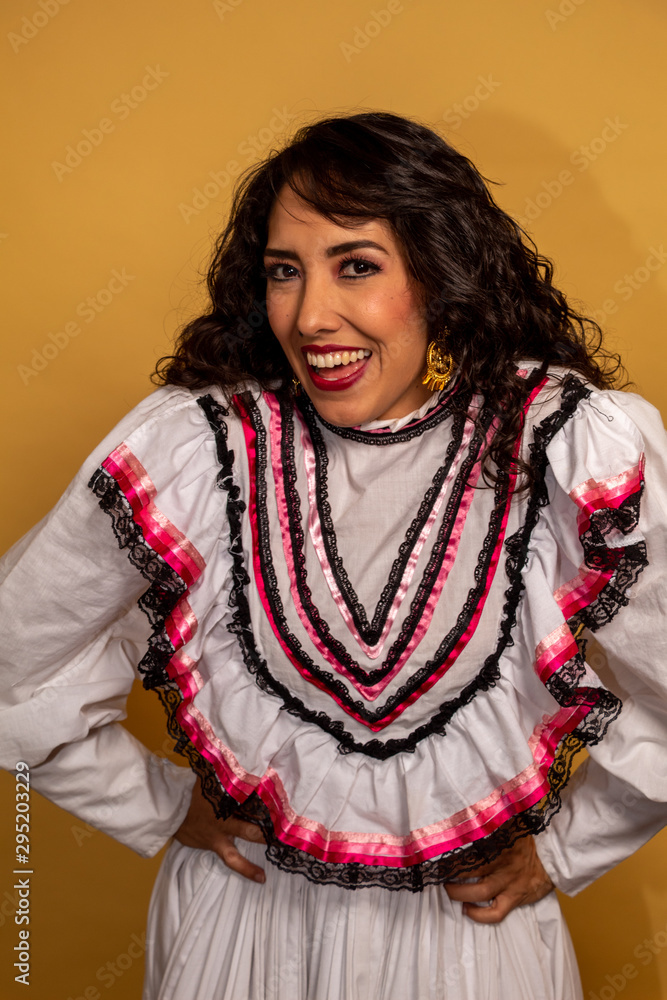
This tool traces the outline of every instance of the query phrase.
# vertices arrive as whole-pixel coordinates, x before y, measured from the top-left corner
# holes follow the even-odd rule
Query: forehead
[[[284,185],[277,195],[270,212],[268,222],[268,237],[279,232],[289,232],[292,237],[315,238],[328,238],[336,234],[345,234],[348,238],[351,233],[356,234],[356,238],[367,236],[381,237],[392,245],[396,245],[390,225],[386,220],[377,218],[341,220],[340,224],[329,219],[297,195],[289,185]]]

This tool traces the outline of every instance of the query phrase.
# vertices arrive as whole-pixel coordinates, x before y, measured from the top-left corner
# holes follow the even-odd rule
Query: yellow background
[[[433,125],[476,162],[486,177],[503,182],[494,192],[505,210],[529,221],[539,248],[557,262],[557,281],[570,297],[605,315],[610,338],[622,351],[638,390],[665,412],[663,346],[667,269],[640,270],[667,237],[664,191],[666,154],[664,45],[666,13],[661,0],[505,0],[382,0],[325,2],[250,0],[175,2],[108,0],[5,0],[0,14],[5,128],[3,154],[5,200],[0,219],[4,317],[2,398],[3,548],[13,542],[53,505],[85,456],[127,410],[151,390],[146,376],[176,330],[202,300],[197,282],[228,205],[232,184],[210,178],[234,161],[242,168],[284,141],[294,128],[323,114],[388,109]],[[160,859],[146,861],[35,796],[33,802],[32,984],[27,988],[14,985],[11,964],[17,929],[7,915],[12,897],[11,776],[2,775],[3,813],[0,876],[0,995],[9,998],[140,997],[141,960],[100,980],[97,972],[127,953],[134,933],[141,939],[149,893]],[[589,995],[605,1000],[620,990],[625,1000],[667,998],[667,906],[664,832],[635,856],[565,906]],[[128,726],[154,751],[168,750],[158,701],[139,689],[130,698]],[[89,323],[84,301],[107,287],[114,270],[133,277]],[[106,117],[99,144],[67,171],[54,166]],[[634,951],[648,938],[656,953],[644,965]],[[147,74],[154,89],[122,103]],[[73,321],[81,331],[67,341],[62,334]],[[621,989],[627,963],[638,973]]]

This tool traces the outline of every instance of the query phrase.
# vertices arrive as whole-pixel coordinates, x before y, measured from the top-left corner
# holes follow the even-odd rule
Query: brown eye
[[[289,280],[294,275],[283,276],[279,276],[278,271],[282,268],[298,273],[295,267],[286,263],[276,263],[262,269],[261,274],[268,280],[274,280],[280,282]]]
[[[380,266],[362,257],[352,255],[342,259],[340,263],[341,271],[353,264],[355,268],[362,267],[368,269],[364,271],[341,276],[354,279],[366,277],[381,270]]]

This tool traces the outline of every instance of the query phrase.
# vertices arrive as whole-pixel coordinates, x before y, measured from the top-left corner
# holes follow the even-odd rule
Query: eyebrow
[[[329,247],[326,252],[327,259],[353,250],[365,248],[372,248],[388,255],[390,254],[382,245],[370,240],[358,240],[354,241],[350,241]],[[299,260],[299,255],[293,250],[267,247],[264,251],[264,256],[271,256],[282,257],[290,259]]]

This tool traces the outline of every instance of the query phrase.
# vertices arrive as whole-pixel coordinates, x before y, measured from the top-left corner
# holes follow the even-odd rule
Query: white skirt
[[[534,905],[518,908],[498,925],[479,925],[463,915],[460,903],[452,902],[442,887],[429,885],[420,894],[373,887],[355,890],[312,884],[304,876],[282,872],[265,860],[263,846],[239,840],[236,847],[250,860],[265,867],[266,883],[256,884],[229,870],[213,852],[195,850],[173,841],[165,855],[153,890],[148,919],[146,969],[143,1000],[582,1000],[582,990],[571,940],[554,892]]]

